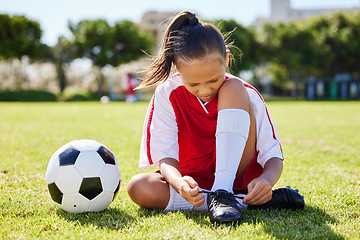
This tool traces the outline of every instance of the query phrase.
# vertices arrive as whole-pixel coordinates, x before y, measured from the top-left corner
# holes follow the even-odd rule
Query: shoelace
[[[204,190],[200,190],[199,193],[203,193],[217,195],[219,194],[216,192]],[[245,197],[241,196],[237,196],[231,193],[227,193],[232,195],[236,198],[242,199]]]

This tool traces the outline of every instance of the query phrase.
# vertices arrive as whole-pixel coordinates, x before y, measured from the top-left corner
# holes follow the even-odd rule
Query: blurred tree
[[[323,52],[321,39],[317,37],[315,32],[308,28],[304,23],[296,22],[286,24],[282,23],[274,24],[275,25],[268,24],[264,26],[262,39],[264,47],[268,56],[268,61],[274,64],[273,68],[280,70],[279,65],[286,69],[287,73],[277,74],[273,74],[274,80],[276,82],[281,82],[282,87],[286,85],[283,78],[276,79],[277,77],[284,76],[289,76],[288,81],[292,81],[292,93],[293,97],[297,97],[298,93],[298,86],[304,78],[306,76],[317,73],[317,66],[327,64],[328,59],[323,59],[327,52]]]
[[[6,14],[0,14],[0,58],[5,59],[16,58],[20,59],[25,55],[32,59],[41,57],[41,53],[40,49],[41,45],[40,39],[42,35],[39,23],[33,20],[29,19],[24,16],[17,16],[19,15],[10,16]]]
[[[337,13],[330,16],[324,16],[312,19],[308,21],[308,28],[317,35],[321,42],[321,46],[320,50],[325,54],[322,57],[322,62],[318,62],[317,68],[318,70],[318,74],[326,77],[331,78],[336,74],[343,73],[349,73],[359,77],[360,75],[359,61],[360,57],[360,13],[356,14],[350,13]]]
[[[127,20],[119,21],[112,27],[113,37],[111,44],[112,51],[110,55],[111,62],[110,64],[114,66],[134,60],[144,56],[144,52],[149,52],[153,47],[156,42],[149,32],[140,30],[138,26],[132,22]]]
[[[106,20],[100,19],[96,20],[83,20],[76,24],[72,23],[69,23],[69,28],[73,35],[71,42],[76,58],[89,58],[97,67],[102,68],[107,65],[117,66],[120,64],[135,60],[144,55],[143,51],[150,51],[150,50],[155,42],[149,35],[139,29],[137,25],[130,21],[125,20],[116,22],[113,27],[109,25]],[[98,89],[101,93],[104,83],[104,77],[100,70],[100,75],[98,79]]]
[[[70,62],[76,58],[74,47],[69,40],[62,36],[57,39],[58,40],[57,44],[53,47],[52,48],[52,55],[51,55],[53,63],[55,64],[57,73],[60,92],[63,93],[67,85],[67,81],[65,73],[64,66],[65,64]]]
[[[335,74],[342,73],[349,73],[355,76],[360,76],[360,70],[358,66],[358,59],[360,59],[360,21],[360,14],[346,13],[336,13],[335,15],[315,17],[303,22],[297,22],[272,24],[265,24],[262,34],[259,38],[264,48],[269,61],[286,69],[287,74],[275,74],[272,76],[279,77],[275,82],[284,81],[281,76],[289,75],[289,81],[293,81],[293,97],[297,96],[298,83],[303,83],[305,77],[310,75],[322,78],[332,78]]]
[[[235,75],[239,76],[240,71],[245,70],[251,69],[259,63],[259,59],[261,55],[261,47],[258,43],[255,38],[255,33],[253,29],[245,27],[233,20],[215,20],[213,23],[224,33],[225,39],[235,47],[230,49],[234,59],[230,67],[230,72]]]
[[[112,41],[111,36],[111,29],[106,20],[98,19],[100,20],[83,20],[76,24],[69,23],[69,28],[73,35],[73,39],[72,43],[74,46],[76,57],[83,58],[83,57],[88,58],[92,61],[94,65],[101,67],[105,66],[108,62],[107,52],[111,51],[110,42]]]
[[[42,60],[52,54],[48,49],[47,45],[41,44],[40,40],[42,33],[39,23],[33,20],[29,19],[24,16],[15,15],[11,16],[4,14],[0,14],[0,59],[6,60],[21,59],[25,56],[25,60]],[[13,84],[15,88],[19,89],[23,88],[28,79],[27,74],[26,76],[24,65],[20,64],[19,75],[15,79]]]

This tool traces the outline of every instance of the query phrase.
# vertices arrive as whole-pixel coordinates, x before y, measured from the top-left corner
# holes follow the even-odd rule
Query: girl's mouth
[[[202,101],[207,102],[211,100],[212,96],[213,95],[209,95],[205,96],[201,96],[199,97]]]

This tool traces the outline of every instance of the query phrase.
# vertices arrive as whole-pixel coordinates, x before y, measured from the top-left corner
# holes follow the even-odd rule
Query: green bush
[[[57,96],[53,93],[47,91],[39,90],[16,90],[12,91],[8,90],[9,91],[0,91],[0,101],[10,101],[31,102],[49,102],[58,101]]]
[[[89,92],[85,92],[81,93],[77,92],[79,93],[75,93],[66,97],[65,98],[66,101],[99,101],[101,97],[101,94]]]
[[[15,90],[11,91],[7,90],[5,91],[0,91],[0,101],[8,101],[15,102],[13,101],[24,102],[43,102],[66,101],[99,101],[102,95],[97,93],[87,92],[78,92],[58,98],[56,94],[46,91],[42,90]]]

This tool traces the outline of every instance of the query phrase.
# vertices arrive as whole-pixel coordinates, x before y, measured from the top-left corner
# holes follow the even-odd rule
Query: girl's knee
[[[130,197],[135,203],[142,207],[149,208],[155,208],[164,209],[168,202],[169,196],[168,198],[169,192],[167,183],[161,180],[161,174],[151,173],[144,173],[142,174],[138,174],[131,178],[127,186],[127,190]]]
[[[219,90],[219,95],[218,110],[229,108],[239,108],[249,112],[250,99],[246,90],[245,87],[242,82],[236,79],[228,79],[230,80],[226,80]]]
[[[138,174],[131,178],[127,186],[127,191],[129,195],[133,200],[138,198],[138,195],[142,195],[145,189],[144,190],[144,186],[148,185],[146,183],[147,179],[145,174]]]

